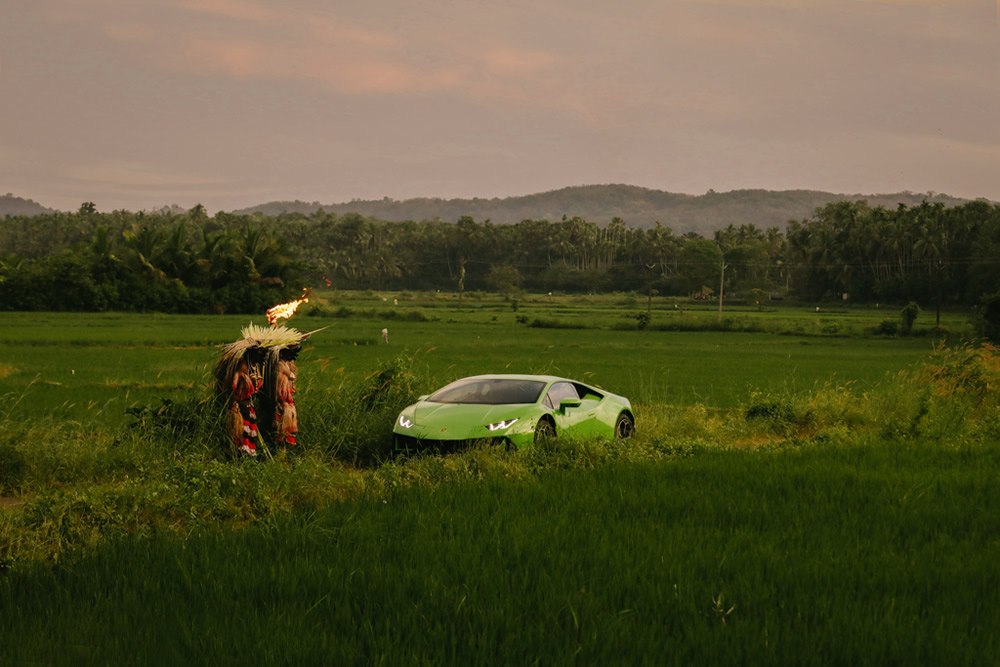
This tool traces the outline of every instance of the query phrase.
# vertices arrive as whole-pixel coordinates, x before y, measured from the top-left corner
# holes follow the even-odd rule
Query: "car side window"
[[[554,410],[558,408],[562,400],[569,398],[575,399],[580,398],[579,394],[576,388],[572,383],[566,382],[556,382],[548,391],[545,398],[545,402],[550,408]]]
[[[586,386],[578,383],[574,383],[580,398],[583,400],[592,400],[599,401],[603,399],[603,395],[592,388]]]

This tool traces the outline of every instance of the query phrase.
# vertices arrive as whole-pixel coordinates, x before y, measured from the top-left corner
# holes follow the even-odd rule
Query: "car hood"
[[[524,417],[526,412],[531,408],[530,404],[487,405],[467,403],[431,403],[424,401],[413,406],[413,421],[418,429],[447,430],[453,437],[478,437],[478,431],[488,424],[516,417]]]
[[[413,412],[415,422],[420,425],[435,424],[458,426],[466,426],[483,425],[521,415],[531,404],[510,404],[496,405],[474,404],[452,404],[429,402],[420,402],[415,405]]]

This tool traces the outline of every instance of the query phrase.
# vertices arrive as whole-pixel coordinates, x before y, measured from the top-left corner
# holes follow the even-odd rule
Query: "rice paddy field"
[[[861,664],[997,664],[1000,612],[994,602],[1000,553],[1000,359],[993,348],[969,341],[965,313],[922,313],[911,336],[884,337],[873,332],[894,313],[870,307],[816,313],[815,306],[727,307],[720,322],[716,306],[630,296],[521,296],[517,303],[486,295],[339,293],[318,293],[288,324],[315,333],[299,358],[300,446],[260,461],[234,460],[221,442],[207,396],[217,348],[263,317],[40,313],[4,313],[0,332],[0,664]],[[501,371],[551,373],[585,380],[632,398],[638,433],[630,442],[555,441],[513,452],[483,445],[457,454],[396,458],[385,444],[397,411],[422,393],[463,375]]]
[[[918,327],[919,336],[888,338],[868,334],[887,314],[871,308],[818,315],[806,307],[761,311],[751,308],[726,310],[721,332],[717,311],[710,306],[675,308],[673,302],[661,299],[646,330],[637,330],[635,314],[646,311],[647,301],[630,297],[533,297],[517,308],[497,297],[421,295],[321,294],[290,325],[308,331],[319,329],[301,358],[302,384],[332,385],[353,374],[367,374],[385,360],[404,355],[412,359],[429,389],[464,375],[493,372],[553,373],[595,383],[644,403],[733,407],[754,391],[786,389],[799,392],[826,383],[856,383],[864,388],[906,367],[931,350],[940,337]],[[155,314],[5,313],[0,332],[0,394],[17,404],[11,415],[53,415],[65,420],[111,423],[121,419],[125,409],[160,398],[182,396],[209,383],[209,373],[221,345],[235,339],[246,324],[267,325],[262,316],[171,316]],[[942,331],[954,339],[969,331],[965,314],[945,316]],[[384,344],[381,329],[389,329],[389,345]]]

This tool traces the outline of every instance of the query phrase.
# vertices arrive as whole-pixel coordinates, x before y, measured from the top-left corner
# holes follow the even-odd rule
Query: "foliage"
[[[909,335],[912,331],[914,323],[920,312],[920,308],[917,303],[912,301],[902,308],[901,313],[901,325],[900,332],[904,335]]]
[[[106,427],[48,417],[26,420],[12,416],[10,397],[0,418],[0,494],[25,497],[24,511],[0,512],[1,559],[59,558],[118,535],[214,525],[243,525],[306,507],[321,507],[337,500],[415,484],[433,485],[494,475],[525,480],[551,470],[597,467],[615,461],[649,462],[688,456],[715,449],[769,448],[836,441],[847,445],[885,436],[898,441],[931,441],[959,445],[1000,439],[1000,357],[992,346],[940,346],[922,366],[885,377],[879,385],[827,384],[803,391],[790,386],[766,389],[763,382],[732,410],[667,404],[662,379],[620,390],[634,399],[638,417],[637,436],[626,445],[597,441],[562,441],[513,453],[486,447],[448,457],[395,458],[391,430],[399,410],[439,384],[411,354],[385,357],[363,374],[336,373],[322,378],[316,363],[303,358],[298,397],[301,444],[287,452],[274,451],[275,461],[232,461],[208,386],[189,388],[177,397],[129,407],[124,422]],[[714,375],[707,357],[700,357],[700,374]]]
[[[583,443],[513,454],[487,449],[384,466],[365,488],[350,487],[344,500],[319,508],[305,501],[298,512],[279,512],[285,481],[315,488],[339,482],[306,461],[270,466],[179,462],[166,469],[159,491],[52,495],[18,511],[53,540],[79,543],[90,526],[111,534],[129,530],[128,513],[178,489],[158,510],[171,512],[179,528],[121,535],[51,566],[14,560],[0,579],[0,642],[12,663],[180,663],[185,662],[295,664],[623,664],[730,664],[736,655],[745,664],[990,664],[995,661],[995,634],[1000,612],[987,593],[1000,583],[996,561],[997,441],[946,447],[924,442],[872,441],[790,444],[762,450],[693,448],[694,454],[639,462],[628,453]],[[235,531],[215,528],[223,518],[241,526],[238,509],[258,520]]]
[[[895,319],[885,319],[874,328],[875,335],[891,337],[896,336],[900,328],[899,322]]]
[[[310,389],[297,399],[301,415],[311,415],[301,426],[300,441],[314,443],[326,455],[340,459],[353,465],[370,466],[389,459],[395,454],[392,430],[399,411],[416,399],[418,381],[412,370],[412,358],[400,356],[382,362],[375,370],[358,379],[347,379],[335,387]]]
[[[996,293],[982,297],[979,304],[973,311],[972,320],[976,333],[980,338],[1000,344],[1000,291]]]
[[[24,454],[19,451],[11,442],[0,442],[0,496],[5,492],[15,492],[20,489],[27,465],[27,460]]]
[[[20,258],[8,257],[0,267],[0,310],[101,311],[153,311],[177,313],[259,312],[301,290],[299,282],[303,266],[293,257],[283,239],[246,220],[229,222],[225,231],[211,231],[211,224],[198,206],[183,217],[136,214],[98,214],[89,201],[84,203],[77,214],[53,214],[22,221],[21,230],[14,230],[16,220],[8,219],[0,223],[0,234],[22,231],[24,236],[13,235],[27,255]],[[51,241],[44,251],[35,246],[43,236]]]
[[[934,303],[937,309],[957,304],[970,305],[1000,288],[1000,206],[977,201],[947,208],[941,200],[889,209],[862,201],[838,201],[820,207],[811,219],[792,220],[785,231],[746,223],[718,228],[709,239],[692,232],[681,235],[662,225],[631,227],[617,214],[603,224],[577,216],[551,220],[526,218],[512,225],[478,221],[466,213],[449,223],[436,216],[420,221],[388,222],[356,213],[286,212],[274,216],[220,213],[210,218],[200,206],[183,213],[101,213],[86,207],[75,213],[54,212],[0,219],[0,310],[135,310],[175,312],[252,312],[299,294],[302,287],[327,285],[339,289],[458,290],[461,295],[489,289],[513,298],[523,291],[581,293],[621,291],[678,295],[717,291],[724,276],[723,293],[761,304],[772,297],[876,303]]]
[[[493,288],[502,295],[506,297],[511,298],[518,293],[522,280],[521,274],[515,266],[504,264],[494,264],[490,268],[485,279],[487,285]]]

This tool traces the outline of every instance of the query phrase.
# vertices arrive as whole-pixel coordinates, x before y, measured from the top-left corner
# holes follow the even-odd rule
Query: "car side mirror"
[[[417,397],[417,400],[418,402],[426,400],[430,395],[431,394],[424,394],[426,395],[421,395]]]
[[[581,399],[577,398],[565,398],[560,403],[560,410],[564,411],[569,408],[579,407],[582,403]]]

